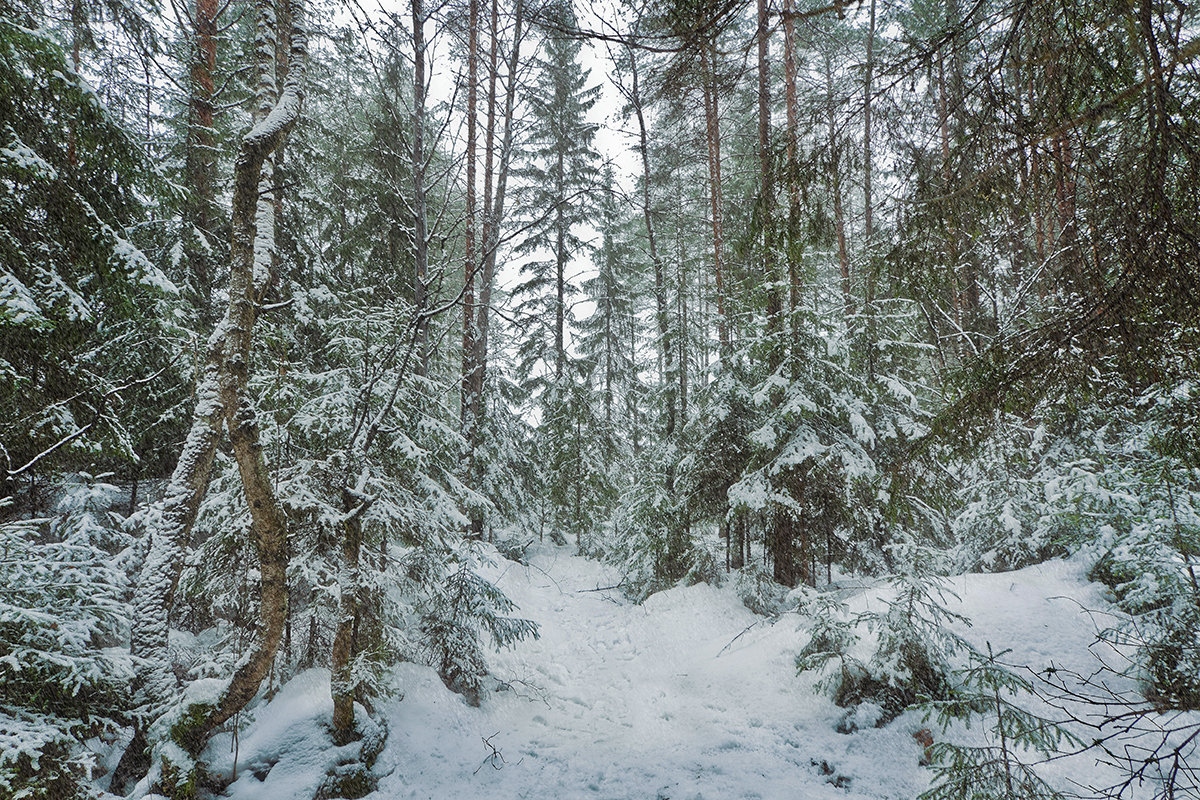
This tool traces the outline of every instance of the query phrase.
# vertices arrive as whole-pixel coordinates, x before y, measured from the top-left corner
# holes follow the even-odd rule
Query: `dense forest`
[[[389,729],[381,707],[407,692],[395,665],[420,664],[472,708],[513,686],[493,668],[496,653],[530,646],[542,631],[500,586],[494,566],[554,550],[607,565],[616,602],[636,604],[676,587],[725,585],[768,623],[786,613],[805,627],[790,673],[873,726],[925,715],[924,798],[1200,797],[1200,365],[1200,9],[1168,0],[621,0],[594,6],[563,0],[252,0],[0,0],[0,798],[219,797],[235,778],[212,768],[213,741],[228,742],[297,675],[328,671],[324,748],[345,755],[322,781],[317,797],[361,797],[375,790]],[[1089,669],[1025,663],[963,639],[947,597],[949,577],[1028,568],[1058,559],[1079,565],[1105,590],[1100,655]],[[1066,789],[1043,766],[1071,752],[1109,769],[1093,783]],[[843,601],[850,581],[881,587],[883,603],[856,612]],[[986,738],[957,740],[949,732],[965,722]]]

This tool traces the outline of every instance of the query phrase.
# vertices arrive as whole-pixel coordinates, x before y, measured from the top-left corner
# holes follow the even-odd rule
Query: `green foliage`
[[[612,536],[606,550],[606,559],[622,572],[624,593],[639,602],[654,593],[671,587],[691,574],[702,561],[702,546],[690,528],[683,523],[684,514],[679,496],[666,488],[673,478],[675,449],[660,443],[632,456],[632,467],[621,472],[624,482],[619,485],[618,501],[614,510]]]
[[[496,647],[509,647],[524,639],[538,637],[537,625],[529,620],[508,616],[516,607],[495,585],[478,575],[470,561],[433,559],[422,559],[420,568],[438,573],[439,580],[430,580],[432,575],[425,576],[421,618],[419,628],[422,643],[447,687],[464,696],[471,705],[480,705],[487,670],[480,634],[486,635]],[[471,557],[467,551],[459,556]]]
[[[62,50],[45,31],[24,27],[31,19],[0,12],[0,410],[3,467],[16,473],[5,477],[4,492],[15,492],[17,475],[26,480],[67,464],[85,465],[98,458],[111,464],[134,456],[139,443],[134,422],[153,422],[114,410],[136,390],[129,385],[167,363],[162,350],[146,341],[158,332],[158,299],[175,289],[134,243],[129,228],[143,213],[137,186],[145,184],[146,167],[129,136],[107,114],[89,84],[71,69]]]

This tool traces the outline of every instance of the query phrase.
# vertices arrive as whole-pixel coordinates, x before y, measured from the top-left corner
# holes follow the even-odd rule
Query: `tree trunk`
[[[674,368],[674,350],[670,335],[669,314],[666,293],[664,265],[659,253],[650,191],[651,179],[647,129],[641,95],[635,49],[628,50],[631,68],[631,86],[626,96],[635,114],[638,125],[638,148],[642,166],[642,210],[647,233],[647,242],[654,273],[655,314],[659,337],[659,348],[663,363],[664,401],[664,433],[668,439],[674,436],[676,425],[676,400]]]
[[[500,226],[503,220],[507,181],[513,148],[513,132],[518,82],[516,78],[519,63],[521,42],[523,37],[524,9],[522,0],[518,0],[515,9],[513,41],[508,63],[508,83],[505,94],[504,132],[495,184],[495,194],[484,200],[487,204],[482,258],[483,268],[480,285],[475,342],[476,351],[472,387],[472,403],[473,429],[477,438],[482,428],[485,413],[484,392],[489,352],[490,307],[500,234]],[[495,93],[498,24],[496,6],[494,2],[491,60],[492,74],[489,79],[488,174],[490,179],[494,131],[491,111]],[[478,464],[474,463],[477,439],[471,443],[471,465],[478,483]],[[472,524],[481,527],[482,517]],[[481,531],[475,527],[472,532],[478,536]]]
[[[784,69],[785,73],[785,99],[787,126],[786,154],[787,158],[788,205],[787,263],[788,267],[790,339],[791,345],[790,374],[793,379],[799,376],[800,353],[800,335],[798,313],[801,291],[797,253],[799,245],[801,217],[798,157],[797,152],[799,131],[798,124],[797,70],[795,60],[795,38],[793,8],[793,0],[785,0],[783,21],[785,37]]]
[[[205,740],[213,729],[231,718],[253,698],[270,670],[282,636],[287,616],[287,527],[262,450],[256,416],[251,402],[243,396],[249,379],[252,330],[257,314],[257,287],[265,278],[275,245],[274,203],[265,189],[271,186],[270,154],[277,149],[299,117],[307,55],[307,41],[298,0],[293,0],[288,72],[284,90],[275,101],[274,58],[260,64],[259,109],[254,127],[244,136],[235,165],[233,194],[230,299],[231,316],[238,320],[233,329],[234,350],[226,355],[227,378],[221,386],[225,418],[251,516],[251,531],[258,556],[260,576],[260,622],[254,650],[243,661],[199,732]],[[275,6],[270,0],[259,0],[260,18],[258,37],[274,43]]]
[[[428,308],[428,235],[425,178],[425,152],[424,135],[425,113],[425,62],[426,50],[424,36],[425,17],[422,0],[411,0],[411,10],[414,59],[411,158],[413,193],[415,279],[414,284],[415,312],[418,316],[417,325],[417,373],[422,376],[428,374],[429,350],[429,321],[425,314]]]
[[[832,57],[826,52],[825,59],[827,90],[827,108],[828,144],[830,155],[831,187],[833,199],[835,228],[837,244],[844,320],[849,328],[853,314],[853,301],[841,186],[841,172],[840,145],[838,140],[836,118],[836,102],[834,93]]]
[[[863,238],[865,247],[866,265],[864,305],[867,318],[868,349],[867,356],[868,376],[874,377],[876,350],[874,344],[877,338],[875,312],[876,278],[876,267],[872,257],[874,240],[872,140],[872,124],[874,57],[874,46],[876,30],[876,0],[870,0],[864,87],[864,143],[863,147],[864,161],[863,183],[864,191],[864,223]]]
[[[260,75],[254,126],[243,138],[236,164],[233,194],[230,299],[225,317],[211,338],[193,423],[155,524],[148,532],[150,548],[136,591],[132,651],[153,663],[143,691],[152,709],[158,709],[174,694],[175,686],[166,655],[169,610],[183,565],[183,551],[207,486],[222,424],[228,429],[251,518],[251,532],[259,560],[260,582],[260,622],[254,650],[243,660],[215,705],[205,709],[205,717],[185,733],[185,749],[197,753],[214,728],[228,720],[253,697],[271,666],[286,620],[286,525],[264,461],[254,409],[243,395],[249,376],[250,352],[259,291],[268,274],[274,243],[274,204],[270,194],[272,179],[268,158],[299,118],[308,41],[298,21],[300,8],[294,9],[287,86],[275,102],[274,64],[275,10],[270,0],[259,0],[258,46]]]
[[[769,341],[769,367],[773,373],[783,362],[783,312],[780,286],[775,270],[774,170],[770,141],[769,45],[769,28],[767,0],[757,0],[758,116],[758,138],[760,179],[761,249],[761,278],[768,282],[766,308],[766,328]]]
[[[478,0],[469,0],[467,100],[466,190],[466,217],[463,310],[461,392],[460,401],[461,427],[468,445],[474,440],[473,423],[469,413],[471,406],[471,379],[474,369],[474,321],[475,301],[476,241],[475,236],[477,127],[478,41]]]
[[[566,249],[567,224],[564,213],[565,201],[565,166],[563,148],[558,146],[555,177],[556,181],[555,192],[556,209],[554,226],[555,234],[554,248],[556,297],[555,304],[555,359],[554,363],[555,379],[555,386],[561,390],[566,358],[565,353],[565,271],[567,258]]]
[[[712,233],[714,274],[716,286],[718,335],[722,360],[731,355],[731,341],[726,313],[725,290],[726,281],[723,272],[723,261],[720,133],[717,83],[715,73],[715,44],[709,43],[702,54],[705,108],[706,136],[708,155],[710,207]]]
[[[340,745],[345,744],[355,739],[354,689],[352,674],[356,621],[359,617],[361,596],[360,562],[362,543],[361,517],[369,502],[359,493],[343,489],[343,537],[339,581],[341,591],[338,620],[331,651],[331,689],[333,704],[332,722],[334,743]]]

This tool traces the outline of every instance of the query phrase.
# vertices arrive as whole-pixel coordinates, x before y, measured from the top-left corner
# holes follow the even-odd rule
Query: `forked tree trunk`
[[[654,273],[655,314],[659,337],[659,348],[663,363],[664,401],[664,433],[668,439],[673,437],[676,427],[676,393],[674,379],[674,350],[670,335],[668,306],[666,292],[664,263],[659,253],[650,192],[651,174],[649,155],[648,134],[641,94],[635,49],[629,48],[631,75],[631,84],[626,96],[635,114],[638,124],[638,149],[642,166],[642,209],[647,232],[647,242]]]
[[[192,425],[166,494],[147,534],[151,545],[136,588],[132,646],[133,654],[146,658],[153,666],[141,690],[149,714],[157,714],[176,691],[167,659],[168,616],[182,568],[184,551],[208,484],[222,426],[227,427],[252,519],[251,529],[261,574],[260,621],[255,648],[241,663],[220,698],[186,734],[186,746],[197,753],[213,729],[235,715],[254,695],[271,667],[286,621],[286,525],[264,460],[254,408],[243,395],[249,376],[250,353],[259,289],[267,279],[274,246],[274,205],[271,195],[272,178],[268,159],[299,117],[307,52],[299,5],[293,9],[287,84],[276,102],[274,78],[275,9],[270,0],[260,0],[258,104],[254,126],[243,138],[235,166],[232,220],[230,299],[224,318],[210,339]]]
[[[513,149],[513,128],[518,86],[517,73],[520,63],[520,47],[524,34],[524,3],[518,0],[515,9],[513,40],[507,66],[508,74],[503,115],[504,131],[496,174],[494,195],[488,192],[483,248],[483,269],[480,284],[475,345],[476,351],[473,390],[473,412],[475,431],[479,431],[484,417],[483,393],[489,356],[490,306],[500,238],[500,226],[504,217],[507,180]],[[493,35],[489,97],[489,110],[495,99],[496,65],[498,26],[495,3],[493,9]],[[489,152],[493,149],[494,123],[489,121],[488,144]],[[487,172],[491,174],[491,155]]]
[[[251,518],[251,531],[259,562],[260,580],[259,628],[254,648],[241,664],[197,734],[205,741],[212,730],[234,716],[254,697],[271,668],[283,634],[287,615],[287,527],[262,449],[255,410],[244,392],[248,383],[252,332],[258,309],[257,287],[266,281],[275,245],[274,203],[268,190],[272,185],[270,159],[299,118],[307,57],[307,42],[300,3],[294,0],[286,83],[275,101],[274,57],[260,63],[259,110],[256,124],[243,138],[235,166],[233,191],[230,302],[230,317],[236,321],[230,336],[232,347],[225,360],[225,378],[221,387],[225,418]],[[259,39],[274,38],[275,9],[271,0],[260,0]]]

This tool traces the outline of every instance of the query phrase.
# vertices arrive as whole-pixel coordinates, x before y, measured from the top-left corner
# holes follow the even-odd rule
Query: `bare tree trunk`
[[[869,23],[866,47],[865,81],[864,86],[864,237],[869,248],[873,239],[873,207],[872,190],[873,186],[872,145],[872,124],[874,57],[874,45],[876,29],[876,0],[869,0]],[[868,303],[873,302],[874,281],[872,271],[868,271],[867,298]]]
[[[638,148],[642,166],[642,179],[641,183],[643,215],[647,232],[647,241],[654,272],[654,291],[656,320],[659,337],[659,348],[663,362],[665,423],[664,428],[665,435],[669,438],[673,436],[676,428],[676,394],[674,384],[674,348],[670,337],[669,314],[667,302],[664,265],[659,253],[650,191],[651,177],[647,128],[641,94],[635,49],[630,48],[628,52],[631,66],[631,85],[626,95],[638,122]]]
[[[417,373],[422,376],[427,375],[429,356],[429,321],[425,315],[428,305],[428,232],[425,178],[425,148],[424,139],[426,79],[425,72],[426,47],[424,36],[425,14],[421,0],[411,0],[414,69],[413,78],[411,165],[413,176],[413,192],[415,281],[414,290],[417,320]]]
[[[799,231],[801,210],[797,152],[799,131],[798,124],[797,70],[795,59],[795,38],[793,8],[793,0],[785,0],[783,21],[785,37],[784,69],[785,73],[785,99],[787,126],[786,155],[787,159],[788,205],[787,265],[788,264],[790,339],[792,348],[790,373],[793,378],[798,377],[800,332],[797,310],[800,304],[800,279],[795,249]]]
[[[947,221],[947,240],[945,250],[950,281],[950,294],[955,329],[952,333],[954,338],[953,352],[961,356],[963,352],[963,324],[962,301],[959,276],[959,252],[957,228],[952,218]],[[950,192],[953,180],[951,164],[949,116],[944,57],[939,53],[937,64],[937,82],[939,125],[941,141],[942,169],[942,193]]]
[[[478,0],[469,0],[469,8],[467,100],[466,195],[466,220],[463,307],[461,394],[460,401],[461,427],[467,442],[473,441],[473,421],[470,416],[474,347],[473,340],[475,301],[476,243],[475,237],[477,128],[478,40]]]
[[[838,260],[841,279],[841,290],[843,301],[843,316],[848,327],[853,315],[853,297],[851,291],[850,272],[841,188],[841,163],[836,121],[836,108],[834,92],[832,57],[826,52],[825,59],[827,90],[828,145],[830,153],[831,186],[833,198],[835,228],[838,251]]]
[[[783,348],[782,336],[783,322],[782,299],[775,269],[774,170],[770,140],[769,45],[769,26],[767,0],[757,0],[758,116],[758,136],[760,179],[760,210],[762,223],[761,260],[762,279],[769,282],[767,291],[766,326],[769,341],[769,366],[773,373],[782,364]]]
[[[341,591],[338,620],[331,651],[331,691],[333,703],[332,723],[334,744],[346,744],[355,738],[354,687],[352,680],[352,669],[355,652],[355,632],[360,613],[361,591],[360,558],[363,541],[361,519],[370,502],[361,493],[343,488],[342,549],[339,580]]]
[[[870,0],[868,35],[866,45],[866,55],[864,93],[864,222],[863,236],[866,256],[865,309],[867,316],[868,349],[867,354],[868,375],[874,376],[876,351],[874,344],[876,337],[875,300],[876,292],[876,267],[873,257],[874,236],[872,122],[874,62],[874,47],[876,31],[876,0]]]
[[[185,233],[185,241],[197,236],[210,237],[213,225],[210,215],[210,207],[214,200],[216,161],[216,141],[214,124],[215,86],[214,78],[217,50],[217,21],[219,10],[216,0],[196,0],[194,26],[196,53],[192,68],[190,113],[192,117],[193,135],[189,137],[188,156],[188,170],[191,186],[189,223],[195,228]],[[213,323],[212,295],[213,285],[212,267],[206,242],[189,249],[188,258],[194,278],[201,323],[207,326]]]
[[[490,201],[484,242],[483,267],[477,317],[477,337],[475,417],[477,426],[482,424],[484,410],[482,393],[486,375],[489,351],[490,306],[500,235],[500,225],[503,220],[507,180],[513,148],[514,116],[518,84],[517,73],[520,63],[520,47],[524,34],[524,8],[522,0],[518,0],[515,9],[514,33],[508,64],[508,84],[505,91],[504,130],[494,197]],[[492,67],[494,84],[495,62],[495,44],[493,42]],[[489,149],[493,135],[489,131]],[[494,96],[494,85],[488,96]],[[493,35],[497,35],[494,22]]]
[[[554,226],[555,232],[555,241],[554,245],[556,298],[555,305],[555,356],[554,367],[556,388],[561,389],[566,358],[565,351],[565,272],[567,256],[565,251],[567,228],[564,212],[565,202],[565,166],[564,155],[560,146],[557,151],[555,198],[556,205]]]
[[[706,136],[708,154],[710,207],[713,244],[714,274],[716,284],[718,335],[722,359],[728,358],[731,353],[731,341],[728,323],[726,318],[725,277],[723,267],[720,131],[717,83],[715,73],[715,44],[709,43],[703,53]]]

